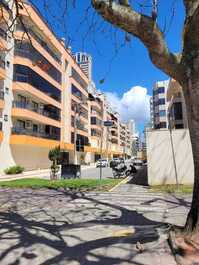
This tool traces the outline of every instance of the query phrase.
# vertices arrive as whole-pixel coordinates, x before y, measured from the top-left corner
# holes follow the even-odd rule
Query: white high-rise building
[[[92,59],[91,55],[88,54],[84,52],[77,52],[74,56],[75,59],[78,64],[82,70],[91,82],[92,78]]]

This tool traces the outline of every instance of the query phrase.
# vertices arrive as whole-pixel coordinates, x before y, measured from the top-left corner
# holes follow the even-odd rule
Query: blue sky
[[[76,5],[74,9],[70,3],[73,1],[69,0],[68,12],[61,18],[65,6],[64,4],[65,0],[56,1],[52,0],[48,0],[48,12],[43,5],[43,1],[39,0],[32,0],[43,15],[50,23],[54,31],[58,36],[72,39],[71,44],[73,52],[83,50],[92,55],[93,61],[93,78],[98,88],[103,91],[113,93],[120,98],[130,89],[135,86],[141,86],[147,88],[148,94],[152,95],[152,87],[155,81],[167,79],[166,75],[156,68],[151,63],[146,50],[142,43],[133,36],[130,42],[123,47],[125,36],[124,32],[118,30],[116,34],[114,29],[110,27],[108,23],[103,23],[102,19],[93,12],[91,7],[86,14],[86,9],[90,4],[90,0],[76,0]],[[183,0],[159,0],[159,16],[158,21],[162,29],[166,27],[166,38],[169,46],[172,51],[177,52],[181,49],[181,42],[182,28],[184,16],[184,9],[182,4]],[[139,120],[138,129],[142,131],[145,120]],[[142,3],[150,4],[151,0],[139,0],[135,3]],[[146,13],[150,12],[151,7],[141,10]],[[105,82],[101,85],[99,81],[105,77]],[[121,47],[116,55],[116,46]],[[89,30],[88,30],[90,25],[96,25]],[[135,8],[140,10],[140,7],[136,4]]]

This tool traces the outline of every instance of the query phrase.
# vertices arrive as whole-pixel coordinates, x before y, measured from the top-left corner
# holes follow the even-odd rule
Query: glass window
[[[158,90],[159,95],[161,93],[165,93],[165,87],[159,87]]]
[[[22,57],[28,58],[32,61],[34,65],[38,66],[40,68],[50,76],[56,81],[61,84],[61,74],[45,57],[40,53],[28,42],[24,42],[16,40],[15,43],[15,55],[18,55]]]
[[[158,104],[161,105],[165,105],[165,100],[166,99],[162,98],[160,100],[159,98]]]
[[[182,108],[182,103],[180,102],[176,102],[178,103],[174,103],[174,114],[175,120],[182,120],[183,119]]]
[[[35,72],[30,68],[26,66],[17,64],[15,65],[14,66],[14,78],[13,76],[14,81],[17,81],[31,84],[32,86],[46,94],[56,100],[60,102],[61,102],[61,91],[50,83]]]
[[[166,111],[164,110],[160,110],[159,113],[160,118],[161,117],[165,117],[166,115]]]

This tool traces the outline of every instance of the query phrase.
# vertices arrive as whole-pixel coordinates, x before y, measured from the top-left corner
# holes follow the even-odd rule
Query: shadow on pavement
[[[70,197],[70,202],[76,203],[75,200],[85,200],[85,205],[89,202],[87,206],[78,208],[74,216],[82,213],[82,221],[76,223],[71,220],[69,222],[68,214],[62,215],[62,220],[56,218],[53,211],[49,212],[49,207],[34,207],[28,210],[28,204],[26,205],[27,209],[23,214],[16,208],[0,213],[0,243],[1,247],[0,260],[0,264],[9,265],[20,265],[22,260],[27,260],[25,264],[46,265],[65,264],[98,265],[109,265],[126,264],[143,265],[133,260],[138,253],[132,249],[132,255],[124,257],[111,255],[106,254],[108,250],[111,246],[118,253],[122,252],[121,248],[125,248],[126,244],[136,244],[138,241],[142,243],[154,242],[158,240],[159,236],[154,226],[162,224],[148,219],[139,213],[114,204],[104,202],[93,198],[87,197],[82,194],[74,194],[63,191],[56,194],[63,200]],[[126,227],[128,225],[134,226],[139,225],[139,228],[135,228],[135,233],[131,236],[124,237],[120,236],[107,235],[103,237],[89,240],[81,239],[82,232],[87,233],[92,226],[97,230],[97,225],[117,225]],[[87,212],[93,212],[93,217],[89,220],[84,220],[85,211],[85,207]],[[39,199],[39,195],[34,198],[34,193],[27,195],[27,203],[29,199],[28,196],[32,196],[31,200]],[[116,215],[111,212],[113,209],[121,213]],[[81,233],[74,235],[74,231],[79,231],[82,227]],[[102,210],[96,218],[96,211]],[[118,243],[122,244],[122,247],[117,246]],[[46,199],[48,199],[48,193],[46,193]],[[4,261],[10,260],[8,264]],[[105,251],[99,250],[100,249],[105,249]],[[38,261],[41,256],[42,260]],[[67,207],[67,201],[65,206]]]
[[[143,166],[139,171],[138,169],[138,172],[132,177],[128,183],[129,184],[133,184],[137,185],[148,186],[148,179],[147,170],[147,166]]]

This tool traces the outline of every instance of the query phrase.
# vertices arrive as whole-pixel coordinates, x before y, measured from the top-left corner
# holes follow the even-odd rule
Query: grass
[[[9,181],[4,181],[0,182],[0,187],[15,188],[27,188],[38,189],[43,188],[52,189],[67,188],[77,190],[96,190],[105,191],[110,189],[119,183],[122,180],[114,179],[106,179],[102,180],[90,179],[76,179],[56,180],[50,180],[35,178],[27,178],[25,179],[21,179]]]
[[[153,186],[152,185],[151,190],[155,192],[171,193],[175,193],[190,194],[193,192],[193,187],[190,185],[179,185],[179,189],[178,190],[176,185],[159,185],[157,186]]]

